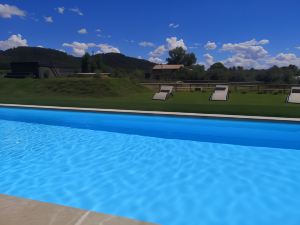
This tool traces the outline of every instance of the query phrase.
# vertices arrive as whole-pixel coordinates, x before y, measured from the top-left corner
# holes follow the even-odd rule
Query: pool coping
[[[115,109],[97,108],[89,108],[73,107],[51,106],[34,105],[12,104],[4,104],[0,103],[0,107],[24,108],[54,110],[78,111],[85,112],[111,113],[117,113],[145,115],[167,116],[188,117],[205,118],[226,119],[247,120],[260,121],[283,122],[293,122],[300,123],[300,118],[277,117],[257,116],[236,115],[218,114],[191,113],[177,112],[154,111],[132,110]]]
[[[76,208],[70,207],[49,203],[17,197],[9,195],[0,194],[0,223],[7,225],[16,225],[20,224],[25,225],[60,225],[64,224],[73,225],[93,225],[97,224],[108,225],[155,225],[154,223],[144,222],[132,219],[106,214],[90,211],[83,210]]]

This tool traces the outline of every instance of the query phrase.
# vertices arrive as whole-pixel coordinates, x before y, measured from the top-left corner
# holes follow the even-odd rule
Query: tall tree
[[[90,61],[90,57],[89,53],[84,53],[86,54],[82,57],[81,62],[81,71],[82,73],[86,73],[90,72],[90,67],[89,69]]]
[[[221,71],[223,72],[228,70],[224,65],[224,64],[220,62],[216,62],[218,63],[214,63],[213,66],[212,64],[208,71]]]
[[[228,73],[228,69],[220,62],[214,64],[208,69],[207,74],[208,79],[215,80],[220,80],[225,81],[229,78],[227,77]]]
[[[103,66],[102,58],[100,54],[98,54],[94,56],[95,58],[96,69],[99,70],[101,70]]]
[[[169,65],[170,64],[182,64],[186,66],[190,66],[195,64],[197,61],[197,59],[194,53],[189,53],[181,47],[178,47],[174,49],[169,51],[169,58],[166,59]]]

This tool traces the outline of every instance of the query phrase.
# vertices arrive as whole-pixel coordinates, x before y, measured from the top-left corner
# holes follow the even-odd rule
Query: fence
[[[248,92],[267,93],[271,93],[275,92],[280,93],[286,93],[290,92],[291,87],[298,86],[300,86],[300,84],[268,84],[248,82],[238,83],[234,82],[230,83],[191,83],[175,82],[171,82],[167,83],[142,83],[140,84],[154,90],[159,90],[162,85],[169,85],[174,86],[175,90],[178,91],[191,91],[189,92],[198,91],[200,92],[205,91],[212,91],[215,87],[217,85],[229,85],[230,91],[233,92]]]

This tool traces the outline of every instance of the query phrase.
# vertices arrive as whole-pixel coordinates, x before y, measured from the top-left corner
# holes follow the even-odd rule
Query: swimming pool
[[[83,112],[49,110],[0,108],[0,193],[106,213],[166,225],[269,225],[295,225],[300,223],[300,124],[188,118]]]

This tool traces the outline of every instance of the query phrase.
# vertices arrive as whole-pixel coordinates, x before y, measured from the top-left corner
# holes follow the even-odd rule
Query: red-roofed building
[[[184,68],[184,65],[174,65],[163,64],[159,65],[155,65],[152,70],[152,79],[156,79],[159,80],[161,79],[168,80],[173,78],[176,72],[178,72]]]

